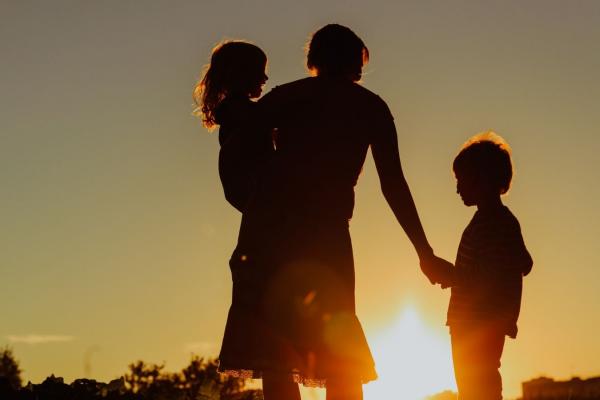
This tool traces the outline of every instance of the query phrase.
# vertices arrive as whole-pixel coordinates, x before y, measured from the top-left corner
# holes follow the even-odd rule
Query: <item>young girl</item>
[[[267,60],[265,53],[258,46],[242,41],[227,41],[216,46],[213,51],[210,62],[203,77],[194,90],[193,96],[197,106],[195,113],[201,116],[204,126],[210,130],[219,125],[219,141],[221,148],[219,155],[219,173],[226,199],[237,209],[243,212],[254,190],[259,171],[274,151],[271,132],[250,128],[256,104],[253,100],[261,96],[262,88],[268,78],[265,72]]]

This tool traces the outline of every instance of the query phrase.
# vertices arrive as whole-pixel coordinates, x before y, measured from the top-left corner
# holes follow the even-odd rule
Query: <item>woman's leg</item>
[[[264,400],[300,400],[300,394],[298,384],[292,381],[290,377],[278,374],[264,373],[262,381]]]
[[[362,384],[359,379],[351,378],[353,379],[327,379],[326,400],[363,400]]]

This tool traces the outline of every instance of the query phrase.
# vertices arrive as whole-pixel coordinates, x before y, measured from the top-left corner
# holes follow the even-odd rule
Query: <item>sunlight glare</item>
[[[423,323],[414,307],[407,307],[400,314],[398,318],[371,341],[371,346],[376,364],[379,379],[364,386],[365,400],[419,400],[445,390],[456,390],[451,359],[451,351],[448,337],[434,331]]]

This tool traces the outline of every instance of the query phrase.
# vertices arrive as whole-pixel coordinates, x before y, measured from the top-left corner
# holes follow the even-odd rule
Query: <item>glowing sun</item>
[[[382,330],[380,334],[372,338],[370,342],[378,373],[379,379],[364,386],[364,400],[419,400],[436,393],[446,390],[456,390],[451,359],[451,352],[448,336],[433,331],[422,322],[416,310],[411,307],[403,310],[390,326]]]
[[[442,329],[436,331],[426,326],[420,318],[418,312],[412,307],[405,307],[391,323],[377,334],[367,337],[374,357],[379,378],[363,386],[364,392],[364,400],[421,400],[431,395],[447,390],[456,391],[451,356],[449,336],[446,330]],[[325,400],[325,393],[322,389],[301,388],[302,400]]]

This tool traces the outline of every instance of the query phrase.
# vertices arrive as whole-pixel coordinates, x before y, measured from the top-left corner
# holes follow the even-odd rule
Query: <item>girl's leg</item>
[[[327,379],[326,400],[363,400],[362,384],[360,380],[355,378],[348,379]]]
[[[300,394],[298,384],[292,381],[290,377],[287,376],[269,373],[264,373],[262,381],[264,400],[300,400]]]

